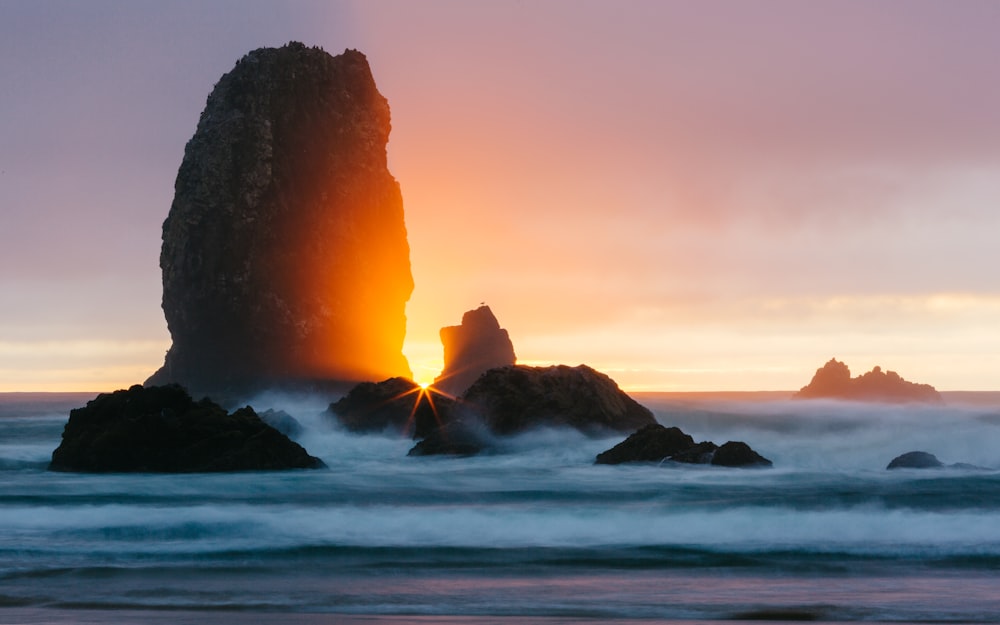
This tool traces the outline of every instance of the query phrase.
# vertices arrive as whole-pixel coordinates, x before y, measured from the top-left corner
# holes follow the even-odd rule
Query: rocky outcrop
[[[878,365],[871,371],[860,376],[852,378],[847,365],[832,358],[824,366],[817,370],[811,382],[793,396],[797,399],[815,399],[820,398],[901,403],[911,402],[942,403],[941,395],[931,385],[913,383],[905,380],[894,371],[883,371]]]
[[[449,421],[455,400],[437,392],[432,388],[425,389],[407,378],[395,377],[378,383],[366,382],[357,385],[344,397],[330,405],[327,413],[351,432],[374,432],[393,431],[420,438],[430,435],[441,425]]]
[[[689,464],[711,464],[716,452],[719,448],[716,444],[710,441],[703,441],[691,447],[675,453],[664,459],[674,462]]]
[[[463,314],[461,325],[444,327],[439,331],[444,353],[444,368],[433,384],[438,390],[456,396],[461,395],[482,373],[494,368],[513,365],[517,362],[513,346],[507,331],[501,328],[498,321],[488,306],[483,305],[476,309]]]
[[[570,427],[593,434],[615,431],[630,431],[656,422],[652,413],[620,390],[611,378],[586,366],[532,367],[516,365],[492,369],[481,375],[462,397],[457,399],[437,391],[433,385],[423,389],[410,379],[394,378],[378,383],[365,382],[357,385],[345,396],[330,406],[328,414],[349,430],[357,432],[397,431],[422,440],[411,450],[410,455],[471,455],[494,446],[497,436],[515,434],[537,427]]]
[[[128,389],[98,396],[84,407],[72,410],[59,447],[53,452],[50,469],[56,471],[91,472],[156,472],[177,473],[320,468],[325,465],[271,426],[265,424],[249,406],[229,414],[210,400],[194,401],[183,388],[175,385],[145,388],[137,385]]]
[[[611,378],[584,365],[573,367],[563,365],[547,367],[533,367],[515,365],[490,370],[480,376],[462,397],[463,409],[473,412],[491,432],[502,435],[515,433],[538,427],[555,427],[566,426],[590,433],[609,431],[627,432],[656,422],[652,413],[623,392]]]
[[[658,462],[695,447],[695,443],[691,436],[684,433],[677,427],[667,427],[654,423],[641,428],[613,448],[599,454],[596,459],[596,464],[617,464],[631,462]]]
[[[712,456],[710,463],[715,466],[738,467],[771,467],[773,462],[761,456],[749,447],[746,443],[738,441],[729,441],[718,448]]]
[[[898,456],[891,461],[886,468],[890,470],[897,469],[941,469],[939,468],[981,471],[991,470],[985,467],[966,463],[943,464],[937,457],[930,453],[922,451],[911,451]]]
[[[492,444],[491,436],[482,430],[462,421],[456,421],[438,428],[430,433],[409,450],[408,456],[425,456],[442,455],[464,457],[472,456],[490,449]]]
[[[694,439],[675,427],[665,427],[657,423],[641,428],[613,448],[597,455],[595,464],[610,464],[662,462],[666,461],[689,464],[707,464],[730,467],[772,467],[771,461],[761,456],[744,443],[731,441],[719,446],[709,441],[695,444]]]
[[[896,457],[887,465],[886,469],[913,468],[940,468],[945,466],[933,454],[922,451],[911,451]]]
[[[387,168],[386,146],[390,130],[389,106],[377,89],[364,54],[350,49],[335,58],[320,49],[292,43],[277,49],[262,48],[246,55],[215,85],[185,153],[176,178],[174,200],[164,224],[160,262],[163,280],[163,309],[173,342],[163,365],[146,384],[180,383],[197,393],[221,394],[334,380],[355,382],[411,374],[401,350],[405,331],[404,309],[413,287],[400,187]]]

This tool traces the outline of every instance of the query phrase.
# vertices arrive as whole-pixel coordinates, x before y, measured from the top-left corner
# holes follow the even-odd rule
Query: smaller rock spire
[[[489,307],[484,303],[478,308],[464,313],[461,325],[444,327],[439,331],[444,351],[444,369],[434,382],[434,387],[443,392],[457,396],[462,394],[481,374],[490,369],[516,364],[516,356],[507,330],[501,328],[497,319]]]

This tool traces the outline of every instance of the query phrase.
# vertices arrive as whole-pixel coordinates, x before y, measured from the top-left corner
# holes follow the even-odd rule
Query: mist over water
[[[1000,566],[1000,410],[991,405],[895,406],[809,401],[740,401],[639,395],[663,425],[676,425],[698,440],[742,440],[775,463],[773,469],[747,470],[687,465],[593,465],[594,457],[625,437],[591,438],[570,430],[539,430],[499,441],[496,452],[471,458],[406,457],[413,441],[397,434],[357,435],[343,431],[323,415],[329,398],[268,396],[251,400],[257,410],[283,409],[304,425],[296,440],[330,467],[324,471],[182,475],[77,475],[44,471],[72,406],[0,403],[0,618],[6,609],[270,610],[284,613],[567,617],[611,619],[725,619],[785,612],[822,620],[1000,620],[1000,584],[992,573]],[[927,471],[885,471],[890,459],[912,449],[929,451],[945,462],[977,466]]]
[[[679,427],[699,440],[744,440],[780,466],[799,469],[883,470],[892,458],[908,451],[922,450],[932,452],[945,464],[962,462],[1000,469],[1000,448],[995,447],[1000,433],[1000,406],[963,404],[947,405],[858,403],[828,400],[734,401],[715,401],[687,402],[661,399],[647,402],[662,423]]]

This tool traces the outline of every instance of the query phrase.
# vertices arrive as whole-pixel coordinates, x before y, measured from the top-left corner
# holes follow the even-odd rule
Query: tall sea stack
[[[377,89],[364,54],[351,49],[338,56],[294,42],[278,49],[261,48],[246,55],[215,86],[186,149],[175,183],[175,198],[165,221],[160,262],[163,279],[162,305],[173,343],[160,370],[146,384],[180,383],[196,393],[242,393],[276,386],[373,380],[411,373],[401,349],[405,333],[405,307],[413,288],[400,187],[387,168],[386,146],[390,130],[389,104]]]

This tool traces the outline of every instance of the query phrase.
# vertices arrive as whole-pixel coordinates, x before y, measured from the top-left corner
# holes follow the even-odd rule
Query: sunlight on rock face
[[[390,129],[388,101],[378,92],[364,54],[350,50],[335,58],[319,49],[293,43],[278,49],[259,49],[247,55],[215,85],[178,172],[174,202],[162,230],[163,309],[173,341],[163,366],[148,383],[178,382],[198,391],[239,390],[288,382],[377,380],[411,373],[401,349],[405,333],[405,306],[413,288],[400,187],[387,168],[386,145]]]

